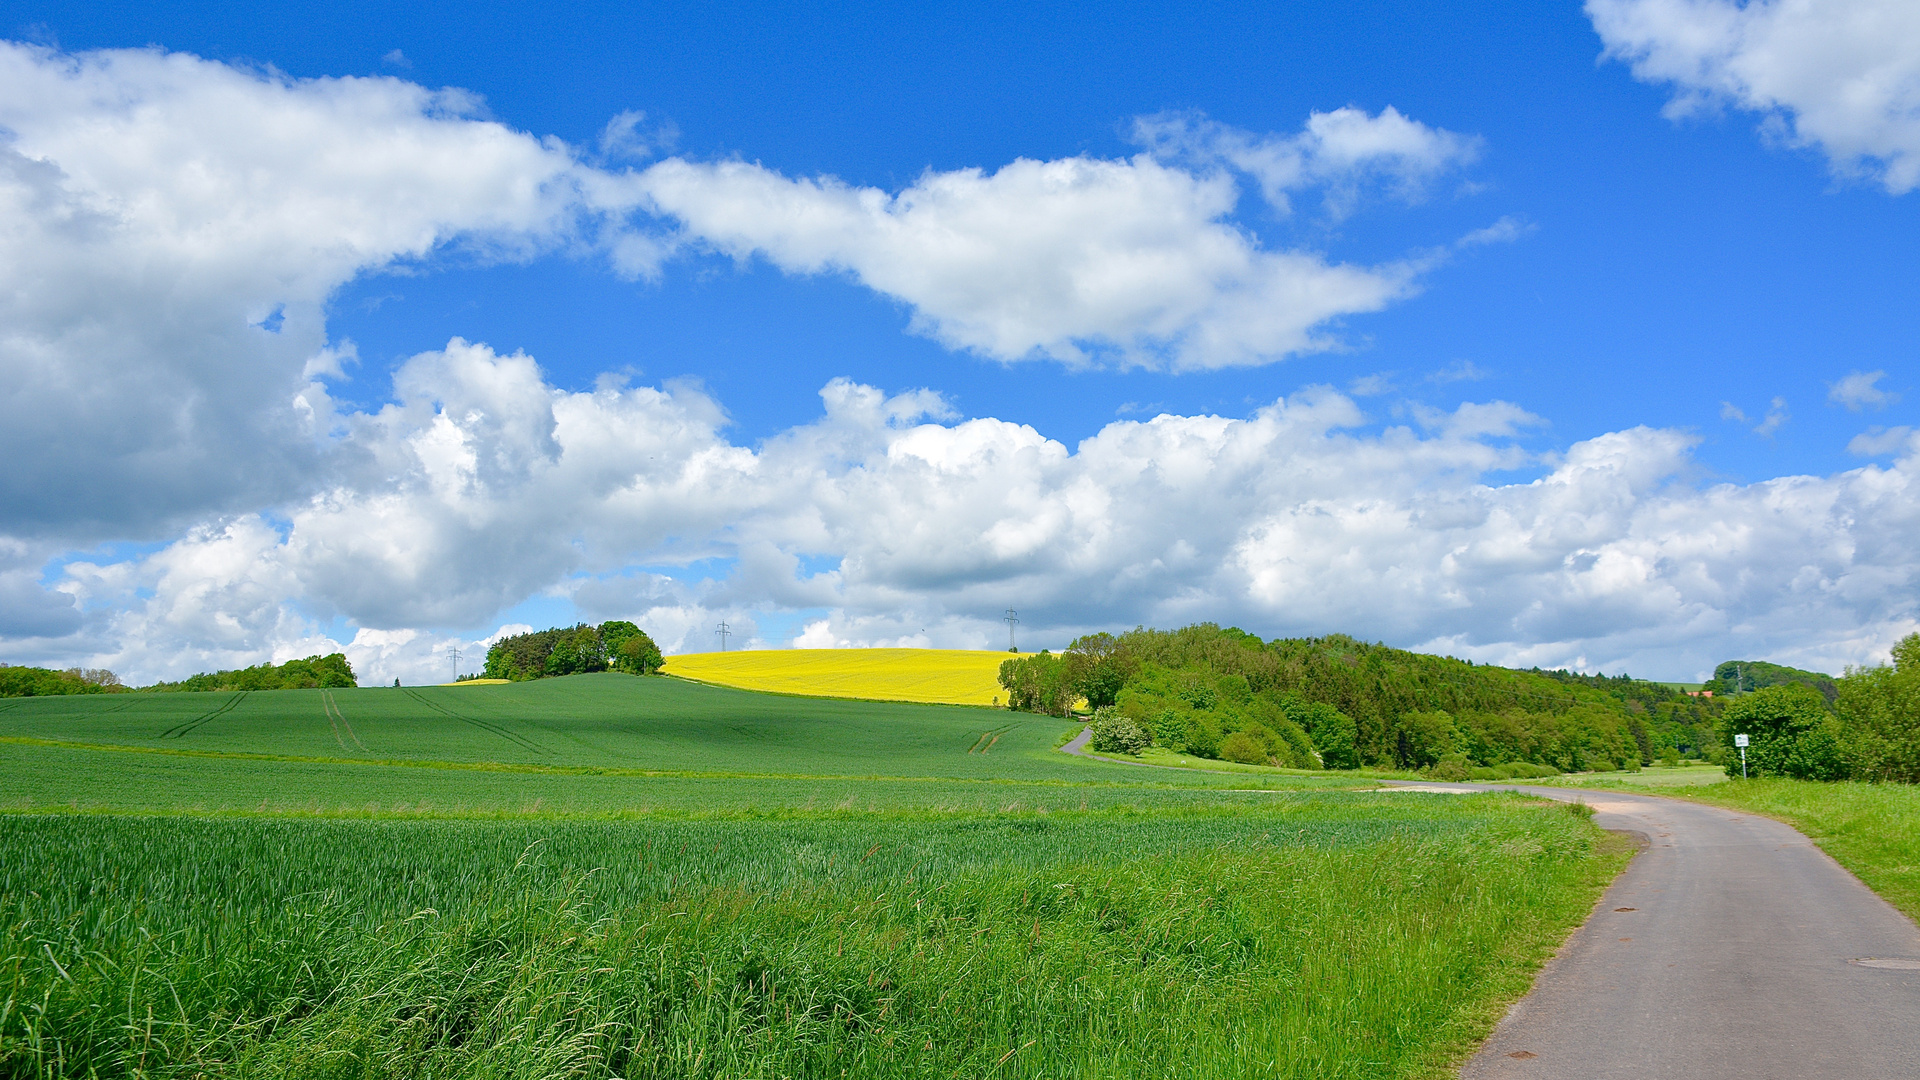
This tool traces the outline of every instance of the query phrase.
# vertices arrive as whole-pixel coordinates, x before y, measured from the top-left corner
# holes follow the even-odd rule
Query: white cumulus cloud
[[[533,357],[457,338],[401,364],[383,401],[344,407],[328,389],[354,352],[326,331],[326,303],[346,281],[457,249],[478,260],[599,251],[623,274],[659,273],[675,247],[692,245],[802,273],[842,273],[906,305],[921,332],[984,356],[1201,368],[1259,362],[1328,344],[1340,319],[1408,295],[1420,263],[1362,267],[1267,244],[1233,219],[1240,174],[1287,192],[1369,190],[1410,198],[1471,157],[1472,144],[1394,113],[1319,113],[1290,145],[1304,186],[1225,158],[1024,159],[993,169],[932,172],[894,193],[745,164],[669,158],[622,172],[484,117],[470,97],[390,78],[302,80],[149,50],[81,54],[0,43],[0,452],[0,645],[10,660],[113,667],[135,682],[343,648],[370,680],[445,678],[445,648],[482,649],[511,609],[533,597],[598,618],[633,616],[672,648],[704,647],[723,618],[745,643],[995,645],[1007,606],[1021,609],[1023,642],[1060,644],[1077,631],[1217,618],[1274,633],[1344,631],[1501,660],[1598,663],[1666,675],[1740,651],[1825,667],[1868,657],[1914,624],[1915,450],[1877,435],[1880,463],[1836,475],[1697,489],[1686,436],[1635,428],[1532,455],[1513,440],[1537,421],[1512,402],[1471,402],[1383,426],[1351,397],[1320,388],[1277,399],[1243,417],[1162,415],[1114,422],[1076,446],[993,416],[957,416],[938,393],[829,382],[818,419],[748,447],[727,437],[722,405],[689,385],[556,387]],[[605,155],[654,153],[631,115],[610,125]],[[1277,142],[1208,130],[1212,153],[1279,153]]]
[[[1667,114],[1677,117],[1724,105],[1762,114],[1765,131],[1791,145],[1817,149],[1827,157],[1836,175],[1869,179],[1898,195],[1920,186],[1920,7],[1909,0],[1688,0],[1587,0],[1586,9],[1610,56],[1628,62],[1637,78],[1675,88]]]
[[[356,627],[370,677],[441,677],[444,644],[480,640],[490,617],[529,594],[568,596],[592,618],[633,617],[671,648],[711,648],[713,623],[728,619],[737,645],[918,643],[993,648],[1005,607],[1022,610],[1024,642],[1057,644],[1083,630],[1216,619],[1281,633],[1348,632],[1505,662],[1592,663],[1673,677],[1708,667],[1731,648],[1829,668],[1868,658],[1915,621],[1916,456],[1838,474],[1696,489],[1690,435],[1644,428],[1607,434],[1538,458],[1508,438],[1533,418],[1509,403],[1482,402],[1419,417],[1420,427],[1375,427],[1353,399],[1323,388],[1280,399],[1244,418],[1169,415],[1115,422],[1074,447],[1005,420],[952,417],[938,396],[834,382],[822,391],[822,416],[753,448],[731,444],[716,423],[717,405],[686,387],[557,391],[529,358],[456,341],[401,368],[392,405],[346,418],[350,451],[365,464],[330,492],[273,516],[245,515],[207,524],[154,554],[111,564],[72,563],[62,583],[89,611],[93,662],[141,677],[318,649],[329,618]],[[724,565],[721,573],[682,579],[674,567]],[[1532,481],[1495,480],[1519,467],[1540,472]],[[798,617],[791,633],[769,636],[762,627]]]
[[[584,176],[566,149],[479,117],[471,97],[387,78],[293,79],[150,49],[65,55],[43,48],[0,42],[0,358],[7,394],[0,406],[0,456],[42,465],[0,474],[5,531],[85,540],[154,535],[206,511],[256,506],[300,492],[321,469],[333,408],[321,377],[341,355],[327,338],[323,309],[332,292],[355,276],[460,243],[479,255],[514,255],[580,239]]]
[[[593,154],[491,120],[473,95],[390,77],[301,79],[149,48],[78,53],[0,41],[0,381],[0,456],[36,465],[0,474],[0,536],[35,545],[171,538],[197,522],[342,491],[365,448],[344,429],[376,420],[338,415],[332,394],[355,350],[328,334],[327,305],[343,285],[368,274],[427,265],[451,252],[466,260],[522,259],[553,252],[598,255],[627,277],[654,277],[686,245],[768,259],[790,273],[840,272],[909,306],[916,328],[953,347],[1005,360],[1032,355],[1192,368],[1263,362],[1333,343],[1341,318],[1381,309],[1413,291],[1422,262],[1354,266],[1312,251],[1271,248],[1230,219],[1238,195],[1232,178],[1152,159],[1016,161],[996,169],[930,173],[898,193],[788,176],[754,165],[667,158],[640,170],[607,162],[661,152],[674,132],[631,111],[612,118]],[[1439,135],[1399,116],[1316,114],[1315,176],[1420,157],[1420,139]],[[44,608],[58,624],[60,597],[37,597],[14,608]],[[6,589],[40,589],[17,575]]]
[[[897,194],[825,178],[790,178],[758,164],[667,159],[648,168],[638,179],[653,208],[680,223],[690,241],[738,259],[762,257],[790,274],[842,273],[911,307],[915,329],[950,347],[1005,361],[1041,355],[1076,365],[1100,362],[1191,370],[1263,363],[1330,345],[1329,324],[1341,317],[1379,310],[1412,291],[1418,265],[1359,266],[1331,261],[1317,252],[1270,249],[1226,218],[1237,203],[1237,187],[1229,176],[1198,174],[1142,156],[1120,161],[1079,157],[1049,161],[1019,160],[998,169],[931,172]]]

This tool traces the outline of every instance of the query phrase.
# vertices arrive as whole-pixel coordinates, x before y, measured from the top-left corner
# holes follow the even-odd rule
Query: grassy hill
[[[1006,694],[996,681],[1000,665],[1011,656],[1005,652],[890,648],[738,651],[679,655],[667,658],[665,673],[685,678],[743,689],[805,695],[875,700],[976,705],[998,704]]]
[[[985,708],[772,695],[666,678],[594,673],[499,685],[102,695],[0,701],[0,987],[0,998],[33,1005],[0,1013],[0,1076],[718,1076],[1243,1076],[1256,1046],[1263,1076],[1436,1075],[1472,1047],[1624,860],[1585,819],[1521,800],[1324,790],[1367,782],[1350,774],[1218,774],[1089,761],[1053,751],[1067,721]]]
[[[336,759],[489,763],[683,772],[975,778],[1052,778],[1085,773],[1076,763],[1050,751],[1065,725],[1058,719],[979,708],[776,696],[678,680],[603,673],[497,685],[23,698],[0,708],[0,735],[82,743]]]

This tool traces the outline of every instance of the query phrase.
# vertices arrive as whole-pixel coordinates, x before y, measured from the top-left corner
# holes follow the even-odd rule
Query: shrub
[[[1220,758],[1222,745],[1222,734],[1217,723],[1209,714],[1196,712],[1188,716],[1183,735],[1184,744],[1188,752],[1202,757]]]
[[[1481,771],[1473,768],[1466,753],[1456,752],[1445,756],[1424,771],[1425,775],[1436,780],[1455,782],[1474,779],[1474,773]]]
[[[1153,744],[1153,734],[1128,717],[1109,707],[1097,709],[1092,727],[1091,747],[1096,751],[1137,755]]]
[[[1219,744],[1218,756],[1222,759],[1247,764],[1264,765],[1269,763],[1268,752],[1258,739],[1248,732],[1242,731],[1227,735]]]
[[[1852,777],[1876,781],[1920,782],[1920,633],[1902,639],[1893,649],[1894,665],[1850,669],[1839,682],[1837,708],[1841,724],[1839,737]]]
[[[1819,692],[1800,683],[1784,683],[1737,696],[1729,705],[1723,719],[1725,744],[1731,748],[1735,734],[1746,734],[1751,738],[1745,764],[1748,775],[1811,779],[1841,779],[1846,773],[1837,733]],[[1742,770],[1741,755],[1735,750],[1724,765],[1729,777],[1740,777]]]
[[[1535,779],[1559,775],[1559,770],[1549,766],[1521,761],[1515,761],[1492,766],[1477,766],[1469,769],[1469,778],[1474,781],[1483,782],[1496,782],[1520,779]]]

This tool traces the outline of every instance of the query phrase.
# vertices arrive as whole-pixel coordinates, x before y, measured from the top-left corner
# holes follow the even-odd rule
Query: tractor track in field
[[[991,750],[1001,737],[1015,728],[1018,724],[1008,724],[1001,727],[987,730],[981,733],[969,748],[967,753],[971,754],[975,753],[984,754]]]
[[[498,736],[536,753],[552,757],[552,752],[520,736],[492,723],[457,713],[433,702],[410,688],[403,691],[421,704],[442,714]]]
[[[160,733],[159,738],[181,738],[208,722],[232,710],[248,695],[249,691],[238,691],[223,704],[187,722],[173,726]]]
[[[350,740],[361,752],[368,752],[368,748],[359,739],[338,705],[331,689],[322,689],[323,710],[327,715],[335,737],[343,750],[347,750],[346,740]],[[345,740],[341,737],[344,728]]]

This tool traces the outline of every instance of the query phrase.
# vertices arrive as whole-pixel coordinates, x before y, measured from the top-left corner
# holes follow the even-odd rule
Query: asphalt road
[[[1920,1078],[1920,928],[1861,884],[1796,830],[1769,819],[1677,800],[1568,789],[1513,787],[1550,798],[1590,803],[1602,828],[1644,834],[1646,845],[1460,1074],[1463,1080],[1595,1080],[1668,1078],[1766,1080]],[[1440,790],[1491,790],[1509,785],[1405,785]]]

